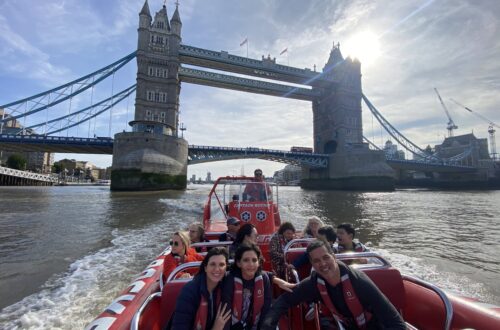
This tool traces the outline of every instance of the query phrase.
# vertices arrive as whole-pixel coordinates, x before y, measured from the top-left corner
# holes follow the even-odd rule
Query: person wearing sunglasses
[[[219,236],[219,241],[234,241],[236,238],[237,233],[240,228],[241,221],[238,218],[230,216],[231,217],[228,217],[226,222],[227,226],[227,232],[224,233]]]
[[[180,231],[174,233],[170,242],[171,248],[170,254],[166,255],[164,260],[163,269],[163,279],[166,280],[172,271],[178,266],[183,263],[195,261],[202,261],[204,257],[198,254],[194,249],[190,247],[190,241],[188,233]],[[180,273],[180,277],[191,277],[188,273],[181,274]]]
[[[245,189],[243,193],[244,199],[251,201],[266,201],[272,199],[272,194],[270,186],[264,180],[263,173],[261,169],[256,169],[254,172],[254,176],[253,181],[246,184]]]

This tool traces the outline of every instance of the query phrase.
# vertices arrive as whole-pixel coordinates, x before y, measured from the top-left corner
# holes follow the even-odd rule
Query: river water
[[[171,232],[201,218],[203,205],[210,189],[209,185],[191,185],[183,192],[125,193],[110,192],[108,187],[0,187],[0,329],[69,329],[82,328],[101,312],[132,279],[166,246]],[[302,230],[304,219],[315,214],[331,224],[352,222],[358,230],[357,237],[374,250],[379,252],[403,272],[431,281],[448,290],[500,305],[500,191],[453,191],[401,190],[385,193],[369,193],[322,191],[304,191],[297,187],[281,187],[279,196],[282,219],[289,220]]]

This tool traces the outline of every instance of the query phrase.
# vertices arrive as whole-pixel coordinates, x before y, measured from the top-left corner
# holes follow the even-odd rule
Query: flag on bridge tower
[[[288,51],[288,48],[286,48],[282,50],[279,55],[282,55]]]
[[[240,47],[248,43],[248,38],[246,38],[240,43]]]

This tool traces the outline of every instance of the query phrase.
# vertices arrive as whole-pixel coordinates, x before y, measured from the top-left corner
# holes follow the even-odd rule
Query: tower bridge
[[[138,43],[137,51],[93,73],[49,91],[5,105],[0,122],[0,150],[41,150],[57,152],[113,154],[112,190],[184,189],[186,184],[187,165],[211,161],[245,158],[258,158],[303,166],[303,188],[391,190],[394,186],[395,169],[416,169],[424,171],[464,173],[478,170],[474,165],[462,165],[462,161],[471,155],[464,153],[446,160],[435,156],[424,156],[421,161],[403,161],[387,159],[383,151],[370,149],[369,144],[364,141],[361,111],[361,102],[365,102],[374,116],[393,138],[407,150],[416,155],[424,155],[424,151],[414,144],[390,124],[362,93],[360,64],[358,60],[343,57],[338,44],[333,46],[327,62],[321,72],[281,65],[268,56],[259,60],[233,55],[227,52],[204,49],[183,44],[181,35],[182,25],[178,5],[170,20],[165,6],[152,17],[147,0],[139,14]],[[314,154],[307,154],[256,148],[211,147],[190,145],[179,133],[180,83],[189,83],[267,95],[311,101],[313,113]],[[90,107],[35,124],[30,122],[29,129],[44,127],[45,135],[24,135],[25,130],[19,130],[14,134],[3,134],[3,127],[14,120],[29,118],[87,90],[92,90],[98,83],[114,74],[134,57],[137,61],[137,76],[135,84],[103,101],[92,103]],[[111,108],[135,91],[135,118],[129,123],[133,131],[114,134],[114,138],[59,137],[50,135],[91,120]],[[202,68],[227,72],[232,74],[204,70]]]

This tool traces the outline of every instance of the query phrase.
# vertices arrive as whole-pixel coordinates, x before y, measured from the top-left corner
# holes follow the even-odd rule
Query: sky
[[[247,45],[239,46],[243,40],[248,39],[248,57],[260,59],[262,55],[275,57],[278,63],[301,68],[322,69],[328,58],[333,42],[339,42],[343,55],[361,59],[363,92],[390,123],[412,141],[423,148],[441,143],[446,135],[447,117],[434,91],[438,89],[456,125],[455,135],[474,133],[476,137],[488,138],[487,123],[451,102],[450,97],[500,125],[500,1],[486,0],[331,1],[275,0],[222,1],[180,0],[179,9],[182,22],[182,42],[188,45],[247,56]],[[0,105],[45,91],[85,75],[118,60],[136,49],[138,14],[144,4],[143,0],[86,0],[0,1]],[[310,102],[246,93],[183,83],[180,97],[180,120],[188,129],[183,133],[189,144],[242,147],[254,147],[287,150],[292,146],[312,146],[312,107]],[[60,134],[70,136],[108,136],[129,128],[127,124],[133,117],[134,98],[131,97],[94,121]],[[263,168],[265,176],[272,176],[274,171],[283,168],[284,164],[257,160],[235,160],[189,166],[187,174],[205,177],[209,170],[213,177],[225,175],[252,174],[255,167]],[[134,59],[113,77],[98,85],[93,92],[73,99],[71,103],[54,110],[64,113],[89,105],[89,98],[100,100],[135,83],[136,65]],[[363,134],[378,145],[383,145],[390,137],[381,128],[365,106],[363,112]],[[111,165],[111,155],[56,154],[56,159],[71,158],[89,161],[101,167]],[[162,8],[163,0],[148,0],[152,15]],[[175,3],[170,0],[166,2],[169,17],[174,13]]]

